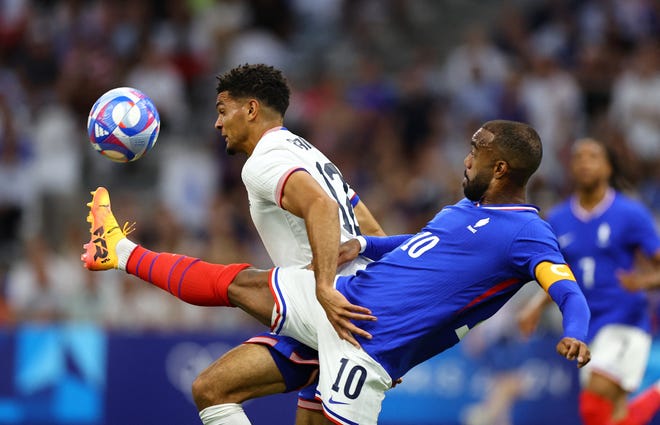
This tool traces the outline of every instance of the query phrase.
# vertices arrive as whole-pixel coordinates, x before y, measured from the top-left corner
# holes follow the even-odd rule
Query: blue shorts
[[[267,346],[269,351],[284,379],[287,392],[298,390],[298,406],[304,408],[312,410],[321,410],[320,403],[315,400],[316,387],[318,382],[318,352],[290,337],[265,332],[249,339],[245,342]]]

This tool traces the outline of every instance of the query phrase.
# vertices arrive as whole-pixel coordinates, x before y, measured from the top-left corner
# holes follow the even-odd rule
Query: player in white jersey
[[[303,171],[314,179],[332,200],[333,198],[339,207],[340,233],[340,242],[344,242],[360,234],[360,229],[353,209],[359,211],[364,208],[357,195],[345,181],[336,166],[323,154],[303,138],[294,134],[283,127],[276,127],[269,130],[262,136],[244,165],[242,172],[242,178],[248,193],[251,217],[268,253],[274,264],[305,267],[311,263],[312,251],[308,237],[305,220],[283,208],[282,201],[284,188],[295,172]],[[356,267],[363,268],[367,260],[359,260],[348,269],[348,273],[352,273]]]
[[[587,338],[593,355],[591,364],[581,371],[580,414],[585,425],[642,425],[647,423],[660,408],[660,384],[652,386],[629,402],[627,397],[638,389],[645,372],[651,344],[649,305],[644,289],[660,286],[660,240],[651,215],[643,205],[616,190],[618,178],[613,154],[599,141],[592,139],[580,139],[573,145],[571,165],[575,194],[551,210],[548,215],[548,221],[558,236],[562,253],[573,270],[591,310],[591,319]],[[534,330],[544,307],[550,301],[541,293],[521,312],[520,323],[524,333],[529,334]],[[641,255],[648,259],[650,270],[645,271],[634,267],[636,257]]]
[[[332,162],[310,143],[283,127],[283,117],[289,102],[289,87],[280,71],[266,65],[244,65],[233,69],[218,78],[216,109],[218,113],[216,125],[226,140],[228,154],[243,153],[248,156],[242,170],[242,178],[247,191],[252,220],[274,265],[305,267],[312,264],[317,279],[332,282],[337,271],[337,252],[339,243],[359,235],[362,230],[365,234],[380,235],[384,234],[377,222]],[[193,397],[205,423],[214,423],[211,419],[245,415],[238,404],[255,397],[301,389],[315,377],[318,364],[317,353],[290,338],[262,333],[227,353],[198,376],[193,385]],[[315,387],[313,383],[300,390],[296,420],[297,425],[322,423],[321,406],[314,398]],[[349,273],[367,263],[361,259],[345,269]],[[347,301],[335,298],[330,303],[340,306]]]

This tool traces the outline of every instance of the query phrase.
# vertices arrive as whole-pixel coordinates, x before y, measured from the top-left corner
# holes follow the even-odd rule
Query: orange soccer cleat
[[[117,243],[126,237],[134,228],[134,224],[125,223],[123,228],[120,228],[111,210],[109,194],[106,188],[99,186],[96,190],[91,192],[93,196],[92,201],[86,205],[91,208],[86,220],[91,224],[90,230],[91,236],[90,241],[82,246],[86,250],[81,256],[81,260],[86,268],[93,271],[106,270],[118,268],[118,257],[116,249]]]

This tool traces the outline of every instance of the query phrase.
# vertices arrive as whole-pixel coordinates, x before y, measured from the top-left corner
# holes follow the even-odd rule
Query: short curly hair
[[[272,108],[283,116],[289,106],[290,90],[288,83],[282,72],[274,67],[263,64],[245,64],[234,68],[223,74],[216,77],[218,81],[216,90],[217,94],[227,91],[230,96],[234,98],[243,98],[252,97]]]
[[[531,176],[538,168],[542,160],[543,150],[540,138],[536,130],[529,125],[525,123],[503,120],[495,120],[485,123],[482,127],[495,135],[493,142],[503,159],[507,161],[511,167],[512,177],[517,180],[519,184],[525,184]]]

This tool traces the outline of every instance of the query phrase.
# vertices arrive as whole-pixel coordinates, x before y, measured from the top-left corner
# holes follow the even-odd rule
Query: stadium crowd
[[[530,199],[545,211],[571,192],[566,170],[568,147],[576,138],[588,135],[605,141],[616,150],[633,194],[649,206],[660,223],[660,3],[652,0],[528,0],[524,1],[374,0],[178,0],[129,2],[125,0],[0,1],[0,325],[37,320],[89,320],[111,328],[222,329],[257,325],[239,312],[192,307],[120,273],[91,274],[80,266],[79,257],[88,229],[83,219],[89,190],[104,184],[116,198],[115,216],[137,219],[136,239],[158,251],[180,252],[222,264],[250,258],[256,266],[270,265],[249,218],[247,197],[239,175],[244,156],[228,157],[220,134],[214,129],[215,75],[238,64],[262,62],[280,67],[290,79],[294,94],[286,119],[289,127],[325,152],[339,167],[388,233],[408,233],[422,226],[441,205],[458,201],[462,164],[472,132],[484,121],[497,118],[527,121],[539,131],[545,148],[543,164],[531,186]],[[86,118],[92,104],[104,91],[119,86],[134,86],[151,96],[160,112],[162,127],[155,149],[134,164],[116,164],[95,153],[86,137]]]

